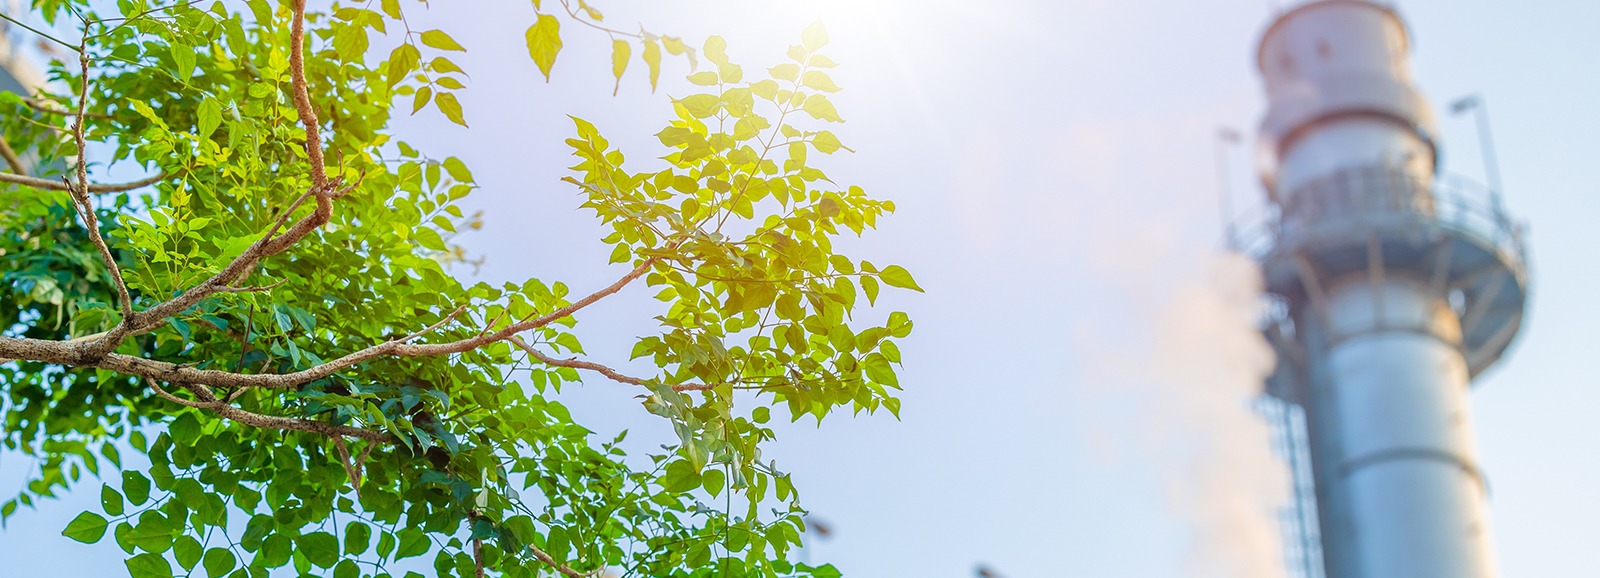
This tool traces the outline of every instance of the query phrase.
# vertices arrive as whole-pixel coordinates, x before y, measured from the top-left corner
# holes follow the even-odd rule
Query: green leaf
[[[195,67],[196,57],[194,47],[180,43],[175,43],[170,45],[171,54],[175,64],[175,68],[172,72],[174,77],[186,84],[191,76]]]
[[[101,492],[101,501],[103,509],[107,514],[114,516],[120,516],[124,511],[124,500],[121,494],[107,484],[103,484]]]
[[[702,475],[702,485],[709,495],[714,498],[718,496],[724,488],[726,477],[722,470],[713,468],[705,471]]]
[[[222,118],[222,105],[216,98],[207,97],[198,105],[197,112],[198,136],[203,139],[207,138],[220,126]]]
[[[343,559],[335,567],[333,573],[333,578],[359,578],[361,574],[359,567],[355,561],[348,559]]]
[[[398,533],[399,542],[394,557],[397,560],[422,555],[429,550],[430,544],[425,534],[413,528],[405,528]]]
[[[339,543],[334,536],[326,532],[315,532],[300,536],[296,540],[296,545],[311,563],[321,568],[331,568],[339,560]]]
[[[154,509],[149,509],[142,512],[138,518],[137,524],[129,531],[127,538],[130,543],[151,552],[163,552],[171,546],[173,529],[170,520],[160,512]]]
[[[876,353],[871,353],[863,361],[863,367],[869,377],[875,382],[889,386],[898,387],[898,381],[890,362],[883,355]]]
[[[526,43],[531,57],[548,82],[550,78],[551,70],[562,47],[559,31],[559,21],[553,16],[546,14],[541,14],[534,25],[529,28],[525,34]]]
[[[124,562],[131,578],[173,578],[173,571],[169,562],[162,555],[151,553],[145,553],[132,557]]]
[[[81,513],[68,524],[66,528],[62,531],[62,535],[82,543],[93,544],[102,539],[106,531],[108,524],[107,520],[98,514],[86,511]]]
[[[184,535],[177,538],[172,546],[174,557],[179,565],[186,570],[192,570],[200,561],[204,548],[197,540],[190,536]]]
[[[353,521],[346,525],[343,541],[345,553],[351,555],[359,555],[363,553],[370,547],[371,529],[365,522]]]
[[[175,442],[179,442],[185,445],[191,444],[200,437],[201,426],[192,412],[186,412],[178,417],[169,427],[169,433]]]
[[[413,230],[413,236],[419,243],[423,247],[430,250],[443,252],[447,250],[446,244],[438,233],[432,229],[427,227],[419,227]]]
[[[445,92],[439,92],[435,99],[435,102],[441,112],[451,121],[464,127],[469,125],[464,121],[462,108],[459,102],[453,93]]]
[[[677,460],[668,465],[660,481],[665,490],[673,492],[685,492],[700,487],[702,482],[700,473],[686,460]]]
[[[431,30],[421,33],[421,39],[423,44],[437,49],[451,51],[465,51],[465,48],[460,45],[448,34],[439,30]]]
[[[142,505],[148,500],[151,487],[150,481],[140,472],[129,470],[123,472],[123,482],[122,489],[129,502],[136,506]]]
[[[233,569],[236,565],[236,559],[232,552],[225,548],[210,548],[206,552],[203,558],[203,565],[208,575],[214,577],[221,577]]]
[[[612,54],[612,71],[616,81],[614,88],[613,95],[615,96],[619,90],[621,80],[628,66],[631,56],[631,46],[627,41],[621,40],[614,40]]]
[[[879,273],[879,277],[886,283],[894,287],[909,289],[919,292],[925,291],[918,286],[909,272],[905,269],[897,265],[892,265],[885,268]]]

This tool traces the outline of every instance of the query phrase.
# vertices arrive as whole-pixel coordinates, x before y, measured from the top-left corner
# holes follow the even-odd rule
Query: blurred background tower
[[[0,90],[30,96],[45,84],[46,79],[25,55],[19,39],[25,36],[12,22],[0,21]],[[28,14],[19,0],[6,0],[0,3],[0,11],[14,18],[23,18]]]
[[[1270,106],[1259,128],[1261,175],[1267,195],[1268,217],[1242,247],[1261,261],[1269,294],[1280,306],[1266,330],[1280,357],[1266,391],[1285,404],[1279,414],[1307,460],[1290,460],[1303,510],[1295,522],[1302,544],[1298,573],[1336,578],[1488,578],[1496,574],[1486,507],[1487,481],[1478,465],[1467,396],[1470,380],[1499,359],[1520,327],[1529,283],[1519,229],[1503,212],[1498,191],[1437,175],[1438,153],[1433,111],[1411,83],[1408,67],[1409,31],[1393,7],[1365,0],[1318,0],[1282,11],[1263,34],[1257,58]]]

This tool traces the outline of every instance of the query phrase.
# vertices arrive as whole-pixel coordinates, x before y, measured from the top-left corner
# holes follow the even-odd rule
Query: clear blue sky
[[[846,0],[640,3],[600,2],[610,20],[692,38],[722,33],[748,72],[779,61],[784,47],[820,12],[830,24],[844,126],[835,132],[859,153],[829,160],[830,174],[896,201],[901,211],[850,249],[878,262],[898,261],[916,273],[927,295],[896,295],[888,306],[911,311],[918,330],[905,344],[904,416],[842,417],[786,429],[768,455],[798,476],[805,503],[837,531],[809,553],[855,576],[965,577],[980,560],[1013,577],[1241,577],[1246,571],[1196,562],[1196,550],[1242,543],[1207,505],[1211,491],[1233,496],[1253,478],[1214,474],[1252,440],[1211,430],[1221,422],[1192,410],[1228,405],[1249,383],[1218,383],[1233,375],[1183,354],[1198,335],[1236,335],[1241,324],[1223,314],[1195,319],[1174,313],[1217,286],[1217,179],[1211,135],[1223,124],[1250,134],[1264,107],[1252,63],[1256,40],[1273,9],[1267,0],[990,1]],[[1474,126],[1441,110],[1456,96],[1482,92],[1491,108],[1508,206],[1530,224],[1534,282],[1531,316],[1508,359],[1479,382],[1473,403],[1502,573],[1507,576],[1581,576],[1599,565],[1600,428],[1591,425],[1600,394],[1590,366],[1600,314],[1593,249],[1600,246],[1600,186],[1585,167],[1600,156],[1600,83],[1592,60],[1600,51],[1600,3],[1575,1],[1410,0],[1398,3],[1414,31],[1414,77],[1440,111],[1443,170],[1481,179]],[[531,16],[524,1],[439,2],[425,19],[461,34],[473,83],[464,95],[470,131],[425,116],[403,122],[404,135],[433,153],[463,156],[485,187],[471,203],[487,211],[486,229],[463,241],[488,262],[479,275],[492,281],[538,275],[582,287],[608,278],[599,230],[563,184],[569,113],[588,118],[641,161],[657,154],[650,137],[668,112],[635,70],[612,99],[604,39],[572,28],[553,85],[538,79],[521,41]],[[112,543],[84,547],[55,535],[95,494],[90,487],[64,502],[20,514],[0,537],[0,561],[69,575],[119,575],[121,554]],[[597,380],[567,396],[577,415],[601,433],[630,427],[640,448],[671,433],[634,403],[628,388]],[[651,303],[641,292],[599,308],[579,326],[591,354],[620,362],[634,336],[650,331]],[[1235,151],[1229,166],[1238,206],[1258,200],[1247,153]],[[0,487],[13,487],[23,461],[9,455],[0,464]],[[687,84],[672,80],[661,92],[684,95]],[[674,61],[663,79],[684,72]]]

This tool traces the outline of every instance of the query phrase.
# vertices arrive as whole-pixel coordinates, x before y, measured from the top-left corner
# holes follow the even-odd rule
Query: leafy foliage
[[[171,4],[121,0],[113,6],[66,0],[39,0],[37,12],[82,34],[83,68],[58,63],[51,75],[74,93],[0,97],[0,131],[44,180],[9,179],[0,192],[0,358],[5,445],[40,458],[41,469],[23,492],[0,507],[0,517],[100,477],[101,512],[83,512],[62,533],[88,544],[113,537],[132,576],[261,576],[274,567],[335,576],[389,576],[396,561],[430,555],[438,575],[595,575],[603,569],[644,576],[838,576],[836,570],[791,562],[805,525],[791,478],[762,454],[774,408],[820,420],[837,408],[898,413],[898,344],[913,328],[903,312],[864,322],[884,285],[921,291],[905,269],[849,258],[833,248],[842,231],[861,235],[895,207],[828,178],[809,158],[845,148],[824,126],[842,121],[832,103],[825,31],[815,25],[764,78],[748,80],[716,36],[696,52],[674,37],[607,30],[597,8],[579,0],[547,13],[537,0],[526,37],[531,59],[547,79],[563,47],[561,22],[585,24],[609,33],[617,81],[638,53],[655,88],[664,51],[711,67],[688,78],[708,91],[674,100],[659,139],[667,152],[652,171],[633,172],[593,123],[574,118],[572,183],[609,231],[612,259],[633,269],[619,279],[581,280],[607,288],[579,297],[562,281],[464,285],[447,268],[465,257],[452,236],[479,223],[458,204],[478,188],[462,159],[432,157],[387,132],[392,112],[429,109],[465,126],[469,117],[456,96],[468,77],[449,55],[465,50],[447,31],[411,31],[400,0],[307,13],[297,3]],[[635,342],[632,356],[652,360],[660,374],[633,378],[582,357],[575,314],[640,278],[663,304],[660,331]],[[557,397],[581,369],[641,390],[645,410],[672,422],[680,443],[634,459],[623,435],[605,441],[575,422]],[[158,175],[151,185],[104,193],[72,183],[78,136],[114,148],[114,159]],[[122,451],[132,448],[152,465],[124,470]],[[294,43],[302,20],[309,25],[303,58]],[[74,218],[77,205],[98,220]]]

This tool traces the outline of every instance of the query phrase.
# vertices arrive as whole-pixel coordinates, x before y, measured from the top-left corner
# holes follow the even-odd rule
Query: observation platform
[[[1522,227],[1507,215],[1494,193],[1481,185],[1459,178],[1424,179],[1395,167],[1362,167],[1338,172],[1295,189],[1285,204],[1269,203],[1262,212],[1236,224],[1235,248],[1261,262],[1267,291],[1293,303],[1319,303],[1329,285],[1355,273],[1380,281],[1387,275],[1425,281],[1447,298],[1461,325],[1461,349],[1473,377],[1501,358],[1521,326],[1528,292],[1527,256]],[[1268,332],[1294,332],[1288,311],[1282,311]],[[1269,394],[1293,401],[1282,385],[1269,383]]]

